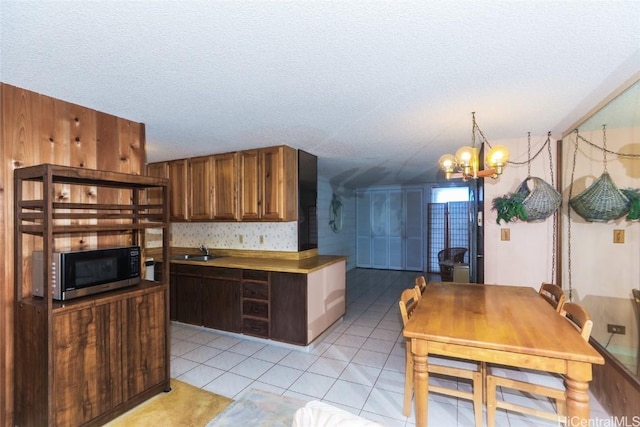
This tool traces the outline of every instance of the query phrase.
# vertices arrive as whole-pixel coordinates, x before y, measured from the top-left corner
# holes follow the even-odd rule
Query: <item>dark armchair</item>
[[[452,247],[440,251],[438,254],[438,258],[440,270],[440,274],[443,281],[453,281],[453,269],[455,264],[460,264],[464,263],[464,258],[467,248],[457,247]]]

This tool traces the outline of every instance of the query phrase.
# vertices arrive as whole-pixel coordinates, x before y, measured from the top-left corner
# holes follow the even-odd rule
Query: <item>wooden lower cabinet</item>
[[[122,312],[122,301],[109,303],[54,315],[53,346],[54,357],[53,370],[55,425],[82,425],[108,411],[123,402],[123,376],[118,374],[123,372],[122,365],[121,337],[118,329],[119,323],[119,316]]]
[[[202,326],[202,294],[201,290],[202,280],[202,274],[201,270],[203,267],[187,265],[178,265],[175,277],[176,311],[176,320],[186,323]]]
[[[270,272],[257,270],[242,270],[242,332],[246,334],[264,338],[270,338],[270,298]]]
[[[43,331],[35,328],[30,331],[31,339],[25,341],[27,345],[20,347],[21,361],[16,368],[16,411],[14,424],[20,426],[42,426],[101,425],[161,391],[169,389],[169,370],[166,307],[166,286],[156,284],[145,289],[84,299],[53,310],[52,315],[52,336],[50,361]],[[18,321],[23,331],[32,328],[44,314],[36,304],[22,303],[18,308]]]
[[[204,268],[202,282],[202,326],[233,332],[240,332],[242,328],[240,310],[240,278],[241,270],[212,267]]]
[[[287,273],[273,272],[271,275],[271,338],[277,340],[290,343],[303,345],[307,345],[307,274],[295,273]]]
[[[260,337],[297,345],[307,346],[345,314],[345,262],[341,261],[309,274],[203,266],[190,264],[172,264],[172,285],[175,289],[176,300],[176,321]]]
[[[241,270],[225,268],[180,264],[172,266],[172,287],[174,287],[176,312],[175,320],[181,322],[233,332],[241,332],[240,299],[240,278]]]

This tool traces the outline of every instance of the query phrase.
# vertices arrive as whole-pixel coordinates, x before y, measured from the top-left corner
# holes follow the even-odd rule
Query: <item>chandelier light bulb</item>
[[[509,156],[509,150],[504,146],[500,145],[496,145],[489,150],[487,157],[487,164],[491,167],[498,167],[503,166],[507,163]]]
[[[455,157],[459,165],[463,167],[469,167],[473,164],[474,159],[477,155],[477,151],[475,148],[468,146],[463,146],[456,151]]]

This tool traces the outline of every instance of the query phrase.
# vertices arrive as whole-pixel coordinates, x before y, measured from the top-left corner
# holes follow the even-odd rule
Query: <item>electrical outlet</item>
[[[500,231],[501,240],[504,241],[510,241],[510,229],[508,228],[502,228]]]
[[[607,324],[607,331],[608,333],[625,335],[626,331],[626,327],[621,325],[609,324]]]
[[[239,243],[243,243],[243,235],[239,235]]]
[[[614,232],[613,243],[624,243],[625,239],[625,230],[619,229],[615,229]]]
[[[259,243],[262,244],[264,243],[264,237],[265,236],[261,235],[259,237]]]

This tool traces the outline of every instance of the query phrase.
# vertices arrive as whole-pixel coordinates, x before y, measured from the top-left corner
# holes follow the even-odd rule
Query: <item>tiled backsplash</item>
[[[233,249],[279,251],[298,251],[297,237],[299,225],[295,222],[229,222],[171,223],[171,238],[170,245],[174,247],[198,247],[202,244],[211,249]],[[146,247],[161,247],[161,241],[160,233],[156,230],[148,230]]]

